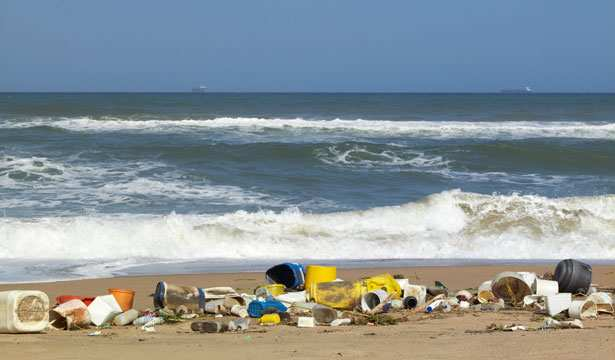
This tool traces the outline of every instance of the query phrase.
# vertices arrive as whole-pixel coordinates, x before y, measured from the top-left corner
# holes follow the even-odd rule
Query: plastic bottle
[[[430,313],[436,310],[441,308],[445,302],[445,301],[441,299],[433,302],[428,305],[425,310],[426,313]]]
[[[138,318],[139,313],[138,311],[134,309],[130,309],[130,310],[116,316],[113,320],[113,324],[117,326],[125,326],[130,324]]]

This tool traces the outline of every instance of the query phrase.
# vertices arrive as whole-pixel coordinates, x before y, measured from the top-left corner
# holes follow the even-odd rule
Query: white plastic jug
[[[45,293],[38,291],[15,290],[11,291],[0,292],[0,333],[27,333],[43,331],[48,325],[49,315],[49,301],[48,297]]]

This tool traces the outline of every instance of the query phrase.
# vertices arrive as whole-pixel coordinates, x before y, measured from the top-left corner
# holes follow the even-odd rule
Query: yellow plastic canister
[[[325,305],[336,309],[351,310],[355,308],[359,304],[361,296],[362,290],[361,284],[358,282],[342,281],[334,281],[332,282],[322,282],[315,284],[312,291],[313,293],[313,301],[319,304]]]
[[[268,285],[263,285],[256,288],[254,294],[259,294],[262,290],[266,295],[275,296],[273,297],[278,296],[284,294],[286,291],[286,287],[282,284],[266,284]]]
[[[307,294],[310,299],[313,299],[313,295],[312,290],[315,284],[323,282],[329,282],[335,280],[337,277],[336,267],[330,266],[308,265],[306,269],[305,288]]]

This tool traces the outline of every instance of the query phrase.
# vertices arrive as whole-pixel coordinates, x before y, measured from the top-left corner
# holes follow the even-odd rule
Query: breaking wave
[[[51,217],[34,219],[0,218],[0,259],[114,259],[204,259],[211,258],[234,259],[264,259],[283,258],[302,259],[386,259],[429,258],[552,259],[574,256],[580,258],[615,259],[615,195],[553,199],[539,196],[503,195],[483,195],[452,190],[429,196],[420,201],[397,206],[382,207],[365,210],[320,214],[307,213],[291,208],[281,212],[265,211],[248,212],[240,211],[218,215],[134,215]]]
[[[160,132],[182,132],[212,129],[234,129],[249,132],[262,132],[270,130],[332,132],[337,133],[343,132],[362,133],[372,136],[407,136],[427,138],[444,138],[517,139],[551,137],[564,138],[615,139],[615,123],[605,122],[559,121],[480,121],[476,122],[456,121],[410,121],[366,120],[362,119],[350,120],[343,119],[323,120],[296,118],[289,119],[275,118],[225,117],[205,119],[163,120],[158,119],[146,120],[138,120],[106,117],[99,119],[87,117],[78,117],[74,118],[43,118],[24,121],[5,121],[0,124],[0,128],[16,128],[49,127],[71,131],[90,132],[137,131]]]

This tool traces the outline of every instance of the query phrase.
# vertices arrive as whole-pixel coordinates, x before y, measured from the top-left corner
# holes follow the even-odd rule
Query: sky
[[[94,1],[72,0],[0,0],[0,91],[186,91],[203,83],[212,91],[335,91],[486,92],[529,85],[537,91],[562,92],[615,92],[615,0],[580,1],[576,0],[424,0],[367,0],[173,0],[116,0]]]

